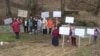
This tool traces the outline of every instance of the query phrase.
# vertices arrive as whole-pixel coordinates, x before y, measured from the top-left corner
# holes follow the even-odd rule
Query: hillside
[[[65,10],[84,10],[84,11],[92,11],[92,12],[95,11],[97,3],[94,0],[65,0],[64,4],[65,3]],[[11,10],[12,14],[15,14],[16,15],[17,14],[17,11],[18,9],[24,9],[27,10],[28,9],[27,6],[30,6],[31,7],[34,4],[34,1],[33,0],[21,0],[21,3],[20,0],[9,0],[10,1]],[[61,0],[37,0],[39,6],[41,6],[42,8],[46,9],[46,11],[60,10],[61,9]],[[0,0],[0,10],[1,12],[0,12],[0,15],[3,15],[4,14],[5,15],[7,10],[6,1],[3,0]],[[64,1],[64,0],[63,1]]]
[[[65,9],[63,10],[68,11],[75,11],[75,10],[79,11],[79,15],[70,15],[73,16],[78,19],[87,20],[95,21],[99,24],[100,24],[99,20],[100,21],[99,17],[98,17],[96,16],[95,18],[94,13],[95,13],[97,9],[98,3],[99,0],[65,0],[64,4],[65,2]],[[38,3],[37,4],[39,5],[34,8],[38,8],[37,7],[39,8],[35,10],[34,12],[34,10],[31,12],[33,12],[37,14],[38,14],[39,16],[41,11],[50,11],[51,15],[52,13],[52,11],[57,10],[61,10],[61,0],[36,0]],[[18,12],[18,8],[19,9],[29,10],[29,8],[33,7],[34,3],[35,0],[8,0],[10,1],[10,6],[12,7],[10,7],[12,15],[13,16],[17,16]],[[3,18],[1,17],[5,18],[8,14],[9,16],[8,12],[6,2],[5,0],[0,0],[0,17]],[[41,10],[40,13],[39,11],[37,11],[36,10]],[[38,12],[39,13],[37,13],[36,12]],[[97,15],[99,16],[99,14]],[[67,14],[66,16],[68,16]],[[99,13],[99,10],[98,11]],[[30,11],[29,12],[30,14]]]

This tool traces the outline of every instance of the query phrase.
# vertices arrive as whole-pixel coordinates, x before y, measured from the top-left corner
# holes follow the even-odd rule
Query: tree
[[[31,7],[31,13],[32,11],[31,15],[33,16],[36,16],[40,10],[40,8],[38,4],[38,0],[32,0]]]
[[[97,0],[97,4],[96,9],[94,13],[97,17],[98,14],[100,9],[100,0]],[[95,2],[96,2],[96,1],[95,0]]]
[[[11,8],[10,4],[10,0],[5,0],[7,8],[7,12],[6,16],[12,16],[11,10],[10,6]]]
[[[61,6],[62,18],[64,17],[64,13],[65,7],[65,0],[61,0]]]

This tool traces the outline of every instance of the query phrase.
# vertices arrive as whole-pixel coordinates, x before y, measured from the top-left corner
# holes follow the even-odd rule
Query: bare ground
[[[47,41],[43,42],[45,41],[41,42],[43,41],[39,42],[20,42],[22,41],[12,42],[8,43],[2,46],[0,46],[0,56],[67,56],[65,55],[69,56],[74,53],[80,48],[76,47],[72,47],[71,44],[65,42],[65,46],[63,49],[62,47],[61,43],[62,45],[61,41],[62,42],[60,39],[60,43],[58,47],[56,47],[52,46],[51,42],[49,41]],[[89,43],[87,41],[83,42],[85,43],[81,42],[81,47],[83,47],[87,45]]]

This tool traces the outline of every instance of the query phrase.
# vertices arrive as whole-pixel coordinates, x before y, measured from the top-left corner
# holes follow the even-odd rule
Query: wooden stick
[[[69,36],[69,41],[71,45],[71,36]],[[69,22],[68,27],[70,27],[71,30],[71,26]]]
[[[64,47],[64,38],[65,38],[63,34],[62,46],[63,49]]]
[[[91,44],[91,36],[89,36],[89,44]]]
[[[78,43],[79,42],[78,48],[79,47],[80,49],[80,36],[79,39]]]

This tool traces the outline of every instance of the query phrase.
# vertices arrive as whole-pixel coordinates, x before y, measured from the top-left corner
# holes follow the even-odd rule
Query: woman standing
[[[53,20],[51,18],[47,21],[47,25],[49,32],[50,35],[52,30],[52,29],[54,25]]]
[[[59,44],[59,32],[57,26],[55,26],[53,31],[52,34],[52,45],[54,46],[58,46]]]
[[[13,21],[12,26],[14,32],[16,36],[16,39],[20,39],[19,38],[20,26],[21,22],[17,19],[14,19],[14,23]]]
[[[44,18],[42,22],[42,24],[43,34],[47,34],[47,20]]]

